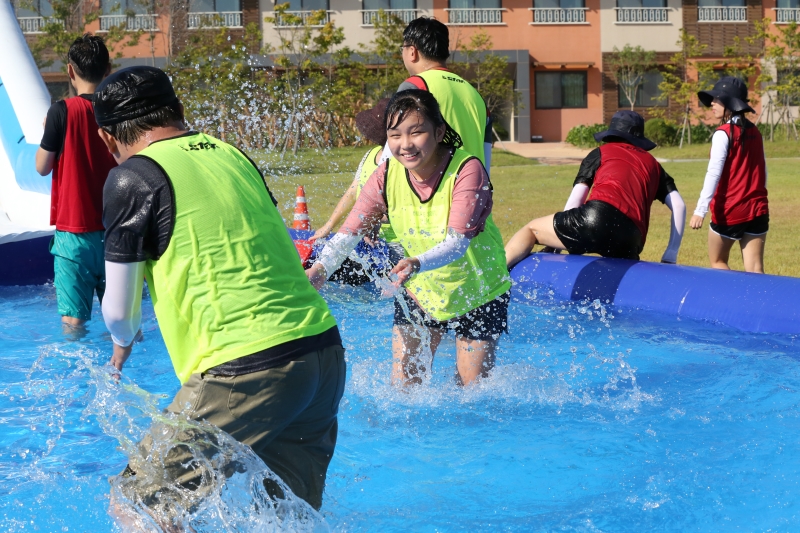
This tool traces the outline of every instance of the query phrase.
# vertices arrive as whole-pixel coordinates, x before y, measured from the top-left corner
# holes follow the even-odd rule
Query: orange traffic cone
[[[296,197],[296,204],[293,223],[293,229],[298,230],[310,230],[310,225],[306,199],[304,189],[302,185],[298,187]]]

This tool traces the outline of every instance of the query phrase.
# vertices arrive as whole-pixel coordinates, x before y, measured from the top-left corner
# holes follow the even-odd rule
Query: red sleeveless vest
[[[728,226],[748,222],[761,215],[769,214],[766,184],[766,170],[762,137],[757,127],[749,123],[744,127],[728,123],[721,126],[717,131],[724,131],[729,138],[729,148],[722,174],[709,209],[714,223]]]
[[[61,153],[53,170],[51,194],[51,212],[50,223],[56,226],[57,230],[75,233],[83,233],[103,230],[102,217],[102,208],[103,186],[110,170],[115,167],[116,163],[98,134],[92,103],[81,97],[75,97],[65,100],[67,109],[66,134]]]
[[[660,166],[653,156],[646,151],[626,143],[610,143],[600,146],[601,162],[595,176],[589,200],[600,200],[612,205],[633,221],[642,234],[642,245],[645,242],[649,227],[650,210],[657,193],[660,180]]]

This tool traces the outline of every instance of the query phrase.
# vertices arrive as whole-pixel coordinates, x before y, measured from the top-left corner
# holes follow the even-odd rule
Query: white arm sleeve
[[[563,211],[565,211],[582,206],[585,202],[589,192],[589,187],[585,184],[579,183],[574,186],[565,206]]]
[[[351,235],[344,233],[337,233],[329,239],[316,262],[321,264],[325,270],[326,280],[335,272],[362,238],[359,234]]]
[[[105,323],[111,334],[113,342],[120,346],[127,347],[132,343],[140,327],[141,319],[141,305],[145,266],[145,262],[127,263],[118,263],[105,261],[106,288],[102,304],[102,312]]]
[[[677,259],[685,227],[686,209],[684,201],[678,191],[673,191],[665,198],[665,203],[670,209],[672,213],[670,236],[668,246],[662,257],[662,262],[673,263],[677,263]]]
[[[432,270],[439,268],[459,259],[465,255],[470,243],[470,239],[448,227],[448,231],[444,241],[436,245],[430,249],[417,256],[420,263],[420,272]]]
[[[719,182],[725,163],[727,156],[729,142],[727,134],[723,131],[718,131],[713,134],[710,158],[704,182],[694,214],[703,218],[708,211],[709,205],[713,197]]]
[[[492,143],[484,143],[485,169],[487,173],[487,176],[490,175],[490,171],[492,155]]]

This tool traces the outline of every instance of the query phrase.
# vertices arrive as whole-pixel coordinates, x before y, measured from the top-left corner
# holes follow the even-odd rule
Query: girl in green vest
[[[435,98],[427,91],[410,90],[397,93],[387,107],[385,123],[392,158],[380,165],[367,181],[345,222],[307,273],[314,287],[320,288],[363,236],[378,227],[384,216],[388,219],[405,255],[392,270],[395,305],[393,336],[393,379],[397,384],[420,383],[429,362],[420,358],[428,352],[433,357],[444,333],[455,330],[457,351],[457,380],[465,385],[487,375],[494,364],[496,347],[500,334],[507,331],[506,320],[510,285],[501,236],[491,217],[492,193],[487,174],[479,160],[460,149],[462,139],[444,121]]]

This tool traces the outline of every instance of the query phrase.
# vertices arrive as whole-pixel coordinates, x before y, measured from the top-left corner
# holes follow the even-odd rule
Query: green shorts
[[[105,288],[104,253],[104,232],[75,233],[56,231],[50,245],[50,251],[54,257],[55,284],[59,315],[85,320],[90,320],[94,293],[96,293],[101,302]]]
[[[217,376],[209,374],[192,374],[166,410],[210,423],[226,432],[240,442],[248,445],[293,492],[316,509],[321,508],[327,470],[335,449],[338,430],[337,415],[345,384],[346,366],[343,347],[336,345],[312,351],[282,366],[239,376]],[[210,477],[191,450],[212,457],[216,451],[203,434],[190,430],[184,430],[172,437],[171,447],[163,456],[163,480],[177,483],[193,492],[183,494],[193,500],[203,499]],[[165,504],[160,498],[168,494],[167,501],[175,492],[164,491],[160,481],[144,477],[127,481],[146,507],[158,508]],[[139,444],[141,460],[152,461],[155,435],[166,435],[170,433],[156,424]],[[129,478],[136,475],[137,465],[133,462],[122,475]],[[278,487],[267,485],[267,490],[273,496],[283,498]],[[185,509],[193,505],[181,503]]]

